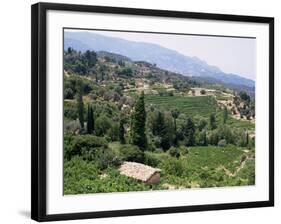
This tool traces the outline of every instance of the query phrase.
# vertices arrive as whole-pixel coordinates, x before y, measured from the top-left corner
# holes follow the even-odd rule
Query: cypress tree
[[[178,140],[177,127],[176,119],[179,117],[180,113],[178,110],[179,109],[173,109],[171,112],[172,118],[173,116],[174,126],[174,130],[175,136],[174,143],[177,145]]]
[[[92,107],[91,105],[91,109],[92,123],[92,132],[96,131],[95,130],[95,123],[94,112]]]
[[[84,111],[83,94],[83,84],[81,80],[77,80],[77,109],[78,117],[80,124],[83,130],[84,126]]]
[[[171,115],[172,115],[174,122],[174,124],[175,134],[177,130],[176,118],[177,119],[180,113],[177,109],[175,109],[171,111]]]
[[[125,144],[126,143],[125,136],[124,121],[123,117],[122,119],[121,117],[119,124],[119,140],[121,144]]]
[[[87,132],[88,134],[92,134],[94,130],[94,123],[93,110],[91,106],[89,104],[88,106],[87,121]]]
[[[142,92],[136,103],[134,111],[132,114],[131,121],[131,140],[132,144],[136,145],[143,149],[145,149],[147,142],[145,130],[146,116],[145,106],[144,99],[144,92]]]
[[[225,125],[228,117],[228,113],[227,108],[228,107],[224,106],[223,117],[223,122]]]

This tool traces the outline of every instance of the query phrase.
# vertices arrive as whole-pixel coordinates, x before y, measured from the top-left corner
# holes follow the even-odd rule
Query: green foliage
[[[146,191],[150,190],[150,186],[125,176],[119,174],[117,170],[112,168],[108,168],[102,172],[97,168],[96,164],[91,162],[85,161],[78,157],[76,157],[69,161],[65,161],[64,166],[64,194],[68,195],[71,194],[101,193],[112,192],[117,192],[140,191]],[[107,176],[103,177],[102,178],[102,174]]]
[[[153,120],[152,118],[151,124],[152,126],[152,131],[153,135],[158,137],[158,141],[156,138],[156,142],[159,141],[159,147],[163,148],[165,150],[169,149],[173,141],[173,137],[174,129],[169,123],[169,121],[168,117],[165,117],[163,113],[159,111],[155,113],[157,114],[156,115]],[[158,144],[155,145],[158,147]]]
[[[83,94],[83,85],[81,80],[80,79],[77,83],[77,112],[79,121],[82,128],[84,128],[84,111]]]
[[[250,96],[245,92],[243,91],[239,93],[239,97],[244,101],[246,102],[250,102]]]
[[[85,75],[91,72],[97,61],[96,53],[93,51],[89,51],[89,50],[84,53],[82,53],[78,52],[73,49],[72,49],[64,52],[64,70],[68,70],[69,71],[74,72],[80,75]]]
[[[105,136],[108,132],[109,130],[112,126],[112,122],[106,115],[102,115],[100,116],[96,119],[95,126],[95,134],[98,136]]]
[[[147,141],[146,136],[145,123],[146,125],[146,115],[144,99],[144,93],[142,92],[137,101],[135,106],[134,111],[132,114],[131,121],[131,140],[132,144],[133,144],[140,147],[141,149],[145,149]]]
[[[119,138],[119,126],[117,122],[112,122],[110,129],[107,131],[107,134],[111,141],[117,141]]]
[[[142,163],[144,160],[144,153],[143,151],[138,148],[140,147],[133,145],[125,144],[120,147],[120,155],[122,160],[127,161],[138,162]]]
[[[199,131],[201,131],[207,126],[208,122],[204,119],[200,119],[198,123],[198,127]]]
[[[184,114],[188,116],[193,117],[196,115],[203,117],[207,119],[209,118],[210,114],[210,113],[214,113],[216,110],[216,103],[215,99],[211,96],[207,96],[187,97],[178,95],[170,96],[160,96],[162,97],[155,95],[146,95],[145,100],[146,104],[149,105],[151,104],[163,111],[166,110],[166,111],[170,111],[173,109],[178,109],[182,115],[183,114]]]
[[[195,126],[193,121],[192,118],[188,118],[185,125],[183,126],[183,130],[185,141],[185,145],[187,146],[191,146],[195,145]]]
[[[208,142],[207,144],[207,135],[205,130],[201,131],[199,134],[198,141],[198,145],[203,146],[207,146]]]
[[[174,130],[175,138],[174,142],[176,145],[178,140],[177,137],[177,123],[176,119],[179,117],[180,113],[181,112],[177,109],[172,109],[171,112],[172,118],[173,116],[174,126]]]
[[[225,139],[221,139],[220,141],[219,139],[218,146],[220,147],[224,147],[228,144],[227,143]]]
[[[78,118],[77,109],[77,102],[75,101],[64,101],[64,118],[68,119],[69,120],[76,120]],[[80,122],[79,123],[80,125]]]
[[[179,147],[180,153],[182,156],[187,156],[189,153],[189,148],[185,146],[181,146]]]
[[[87,151],[92,149],[95,148],[103,147],[106,148],[108,147],[108,143],[104,138],[91,135],[78,135],[80,136],[75,136],[73,142],[73,149],[77,151],[77,152],[81,152],[83,150],[87,150]]]
[[[225,139],[227,143],[236,144],[235,139],[234,141],[235,137],[231,128],[227,125],[222,125],[220,126],[219,126],[218,130],[219,140],[224,139]]]
[[[162,162],[160,166],[162,171],[164,175],[166,174],[178,176],[182,176],[182,175],[184,171],[184,167],[181,160],[175,159],[177,158],[170,158]]]
[[[210,116],[210,129],[213,130],[217,128],[216,119],[215,115],[213,112]]]
[[[70,88],[65,88],[64,91],[64,99],[73,99],[74,97],[74,93],[72,89]]]
[[[203,95],[207,94],[206,93],[206,91],[207,90],[204,89],[200,90],[200,93]]]
[[[254,134],[255,122],[234,119],[228,112],[226,107],[222,109],[218,107],[217,100],[231,100],[228,96],[219,92],[215,96],[207,96],[205,91],[201,91],[202,96],[187,96],[189,91],[194,87],[224,89],[221,87],[195,81],[170,72],[161,71],[152,65],[144,62],[133,62],[125,58],[120,60],[106,56],[96,56],[96,52],[88,51],[84,53],[78,52],[70,48],[64,52],[64,158],[64,194],[135,191],[140,190],[163,189],[165,184],[169,184],[177,188],[235,186],[254,184],[255,180],[254,140],[248,136]],[[138,162],[161,169],[161,183],[151,187],[120,174],[118,168],[122,161],[133,161]],[[241,93],[233,100],[244,118],[251,119],[255,116],[255,102],[247,95]],[[135,84],[141,78],[145,78],[145,83],[149,85],[152,95],[141,94],[138,98]],[[176,90],[171,91],[166,88],[167,83],[172,83]],[[82,130],[83,123],[87,123],[87,130]],[[145,70],[149,70],[147,74],[139,73]],[[126,144],[126,137],[131,144]],[[238,170],[242,163],[244,167]]]
[[[223,113],[223,122],[225,125],[228,118],[228,111],[226,106],[224,106]]]
[[[169,155],[173,157],[178,158],[180,157],[180,149],[175,147],[171,147],[168,151]]]
[[[155,167],[159,167],[158,166],[161,162],[161,158],[160,160],[157,156],[156,157],[154,153],[146,151],[144,157],[144,161],[143,163],[149,166]]]
[[[219,140],[219,135],[217,130],[212,130],[214,131],[211,131],[208,137],[208,143],[212,145],[217,145],[220,139]]]
[[[244,147],[248,146],[249,142],[249,136],[248,132],[243,130],[243,131],[238,132],[239,134],[238,142],[237,145],[243,147]]]
[[[133,74],[133,70],[131,68],[127,67],[123,68],[122,68],[117,71],[117,75],[120,76],[127,77],[131,77]]]
[[[98,136],[86,135],[81,135],[77,136],[65,135],[64,138],[64,155],[65,159],[70,159],[74,156],[78,155],[80,156],[84,153],[90,151],[94,151],[98,148],[106,148],[108,147],[108,143],[106,142],[104,138],[96,137]]]
[[[119,140],[121,144],[125,144],[126,142],[125,135],[124,120],[122,117],[119,122]]]
[[[91,51],[87,50],[82,56],[85,62],[86,64],[87,62],[87,67],[91,68],[91,67],[95,66],[95,65],[97,61],[97,56],[95,52],[93,51]]]
[[[89,105],[88,104],[87,119],[87,132],[88,134],[92,134],[94,130],[95,123],[94,120],[94,116],[92,107]]]
[[[121,164],[121,160],[118,156],[112,149],[108,148],[102,148],[96,151],[95,150],[95,154],[92,160],[96,165],[98,169],[103,170],[109,167],[116,167],[120,165]]]

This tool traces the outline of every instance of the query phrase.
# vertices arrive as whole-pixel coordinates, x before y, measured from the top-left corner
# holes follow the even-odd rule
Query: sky
[[[187,56],[195,56],[205,61],[210,65],[218,66],[224,73],[233,73],[249,79],[255,80],[256,72],[256,39],[250,38],[225,37],[209,36],[187,35],[163,34],[139,33],[129,32],[93,31],[96,33],[113,37],[117,37],[132,41],[141,42],[154,43],[176,51]]]

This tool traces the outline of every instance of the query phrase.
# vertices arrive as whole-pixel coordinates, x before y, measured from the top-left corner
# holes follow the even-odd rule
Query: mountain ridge
[[[123,55],[135,61],[146,61],[155,64],[159,67],[173,72],[180,73],[186,76],[203,77],[209,77],[225,84],[234,85],[242,85],[251,88],[255,87],[255,82],[253,80],[245,78],[236,74],[222,72],[218,67],[210,65],[206,62],[197,57],[191,57],[181,54],[175,50],[169,49],[153,43],[138,42],[130,41],[120,38],[106,36],[99,34],[82,31],[80,32],[67,32],[63,33],[65,37],[64,42],[64,48],[65,50],[70,47],[79,51],[83,52],[87,50],[106,51]]]

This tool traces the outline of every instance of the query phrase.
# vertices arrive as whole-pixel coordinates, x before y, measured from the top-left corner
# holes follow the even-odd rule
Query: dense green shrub
[[[99,116],[96,120],[95,125],[95,134],[98,136],[105,136],[109,130],[112,126],[112,122],[107,116],[103,115]]]
[[[225,147],[227,145],[227,141],[225,139],[221,139],[220,141],[219,139],[218,146],[221,147]]]
[[[144,160],[144,153],[143,151],[139,149],[140,148],[134,145],[126,144],[120,147],[120,151],[121,159],[125,161],[129,161],[138,162],[142,163]]]
[[[69,121],[65,120],[64,123],[64,129],[65,133],[72,133],[70,134],[80,133],[81,129],[81,126],[78,120],[73,120]]]
[[[108,129],[107,134],[110,138],[112,142],[113,141],[117,141],[119,138],[119,125],[115,122],[114,121],[111,125],[110,129]]]
[[[227,143],[235,144],[233,132],[229,126],[227,125],[222,125],[220,126],[219,126],[218,130],[219,140],[224,139],[225,139]]]
[[[179,160],[175,158],[171,157],[172,158],[167,159],[161,163],[161,169],[163,173],[164,174],[169,175],[182,176],[182,175],[184,171],[184,167],[181,160]]]
[[[94,148],[99,147],[103,147],[107,148],[108,147],[108,143],[107,142],[104,138],[92,135],[81,135],[79,136],[75,136],[74,139],[73,143],[73,147],[77,149],[77,150],[86,149]]]
[[[214,130],[210,132],[208,138],[208,143],[212,145],[217,145],[219,140],[219,138],[218,131],[216,130]]]
[[[207,126],[208,122],[207,123],[206,119],[200,119],[198,123],[198,126],[197,126],[199,130],[200,131],[201,131]]]
[[[133,70],[131,68],[127,67],[123,68],[122,68],[117,71],[117,75],[119,76],[126,77],[131,77],[133,74]]]
[[[198,145],[203,146],[207,146],[208,142],[207,144],[207,138],[206,131],[204,130],[200,132],[198,136]]]
[[[180,146],[179,149],[182,156],[187,156],[189,153],[189,148],[185,146]]]
[[[78,118],[77,109],[76,102],[70,102],[64,101],[64,117],[72,120],[76,120]]]
[[[206,91],[207,90],[204,89],[200,90],[200,93],[203,95],[207,94],[206,93]]]
[[[72,157],[77,155],[81,156],[83,152],[84,155],[89,154],[93,154],[93,150],[94,151],[101,148],[107,148],[108,144],[106,140],[103,138],[91,135],[83,135],[75,136],[65,135],[64,140],[64,147],[65,157],[66,159],[70,159]],[[87,156],[90,158],[90,155]]]
[[[71,88],[67,88],[65,89],[64,90],[64,99],[73,99],[74,97],[74,92]]]
[[[73,149],[73,136],[66,133],[64,135],[64,159],[68,160],[72,159],[70,158],[77,154],[78,153],[74,150]]]
[[[111,166],[118,166],[121,164],[121,160],[113,150],[109,148],[101,148],[98,150],[96,150],[95,154],[94,161],[97,167],[98,168],[102,170],[107,168]]]
[[[171,147],[168,151],[169,155],[173,157],[178,158],[180,157],[180,149],[175,147]]]
[[[149,152],[145,152],[144,159],[144,164],[145,164],[149,166],[156,167],[160,164],[161,160],[154,155],[153,153]]]

